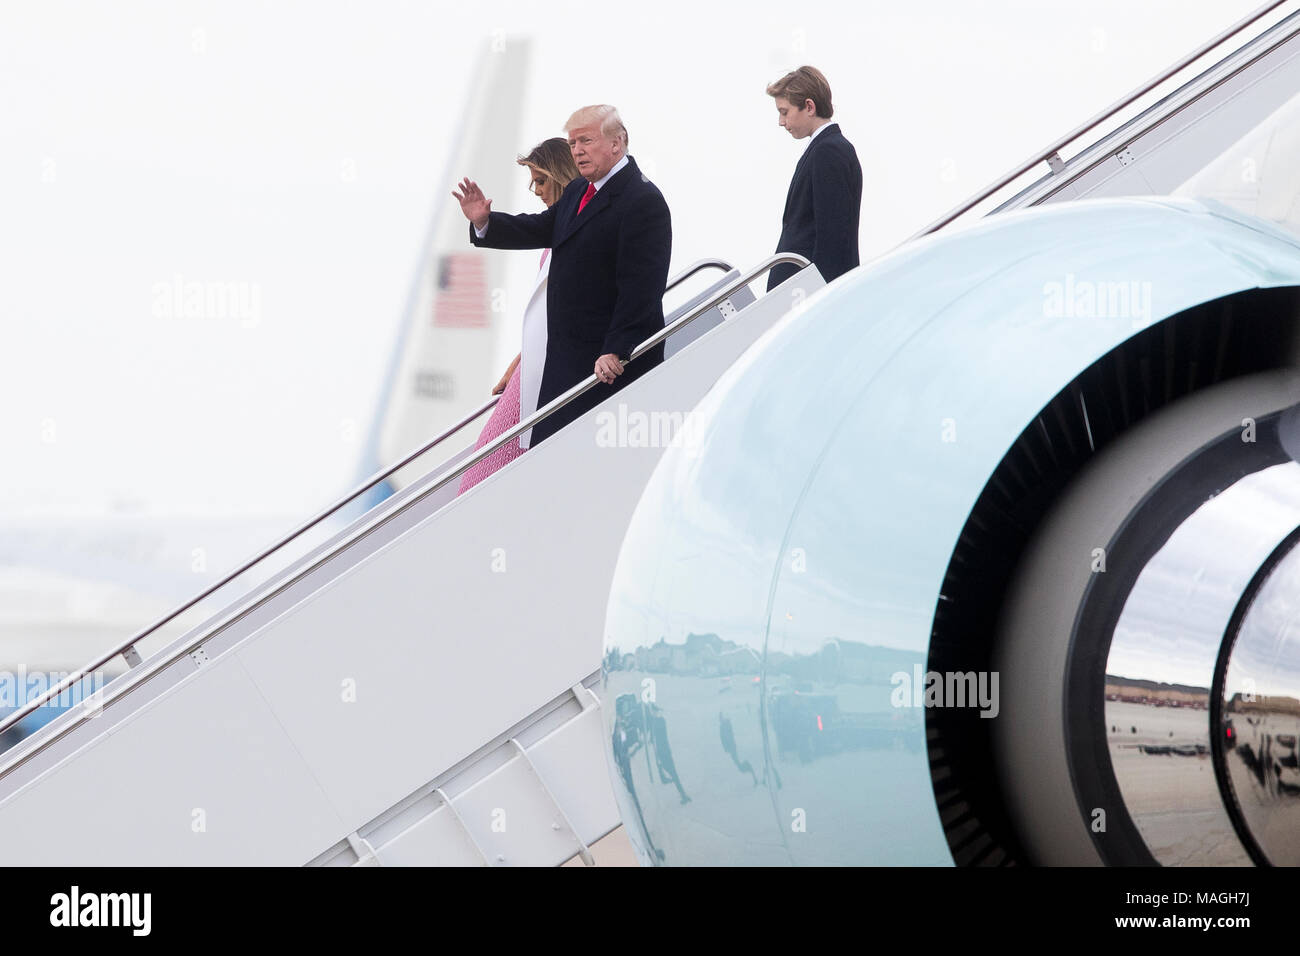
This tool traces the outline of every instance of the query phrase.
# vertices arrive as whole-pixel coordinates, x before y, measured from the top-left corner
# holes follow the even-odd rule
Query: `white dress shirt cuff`
[[[481,229],[474,227],[474,230],[477,238],[483,238],[485,235],[487,230],[490,223],[486,225]]]

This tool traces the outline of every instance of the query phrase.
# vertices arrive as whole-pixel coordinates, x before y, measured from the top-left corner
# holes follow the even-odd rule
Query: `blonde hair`
[[[526,154],[517,158],[517,164],[533,169],[556,183],[561,191],[571,182],[580,175],[567,143],[562,137],[552,137],[540,143]]]
[[[598,104],[581,108],[572,114],[563,128],[566,133],[585,126],[598,124],[601,134],[607,138],[620,141],[625,152],[628,145],[628,134],[616,107],[606,104]]]

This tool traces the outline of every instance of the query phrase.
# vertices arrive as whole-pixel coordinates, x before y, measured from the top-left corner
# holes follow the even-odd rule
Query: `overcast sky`
[[[0,441],[5,452],[0,513],[91,512],[126,502],[154,511],[308,513],[352,483],[425,230],[457,176],[474,171],[442,169],[478,52],[494,38],[532,37],[535,53],[520,150],[555,133],[575,106],[615,102],[629,125],[632,154],[651,171],[673,210],[674,269],[706,255],[752,265],[775,247],[786,186],[802,146],[779,129],[764,84],[805,61],[822,67],[834,89],[836,116],[864,165],[863,258],[883,251],[1257,5],[1243,0],[932,3],[661,2],[603,7],[569,2],[444,4],[404,2],[182,3],[7,2],[0,9],[0,289]],[[255,296],[256,319],[186,319],[160,314],[158,287],[181,280],[238,284]],[[521,178],[493,207],[506,211],[533,209]],[[526,282],[535,260],[521,253],[516,280]]]

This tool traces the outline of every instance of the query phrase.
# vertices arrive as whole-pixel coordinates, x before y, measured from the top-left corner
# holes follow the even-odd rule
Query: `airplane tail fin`
[[[404,316],[381,388],[381,395],[359,465],[358,483],[443,430],[488,398],[490,387],[502,370],[496,367],[499,340],[508,318],[503,309],[507,259],[469,245],[467,224],[450,191],[463,175],[473,175],[489,195],[504,195],[521,174],[515,160],[521,148],[520,131],[530,48],[528,40],[494,41],[483,51],[440,184],[433,214],[408,295]],[[419,477],[465,444],[454,440],[445,452],[438,449],[400,470],[363,498],[367,509]]]

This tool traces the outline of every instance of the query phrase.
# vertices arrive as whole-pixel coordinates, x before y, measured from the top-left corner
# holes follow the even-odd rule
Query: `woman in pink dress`
[[[549,271],[549,249],[543,251],[538,275],[524,313],[521,350],[492,391],[500,397],[475,446],[476,451],[500,436],[536,411],[546,347],[546,290]],[[579,173],[566,140],[555,136],[536,146],[527,156],[519,157],[518,163],[530,170],[530,188],[548,207],[557,202],[565,188]],[[523,453],[529,446],[531,430],[515,438],[466,471],[462,478],[458,493],[462,493]]]

